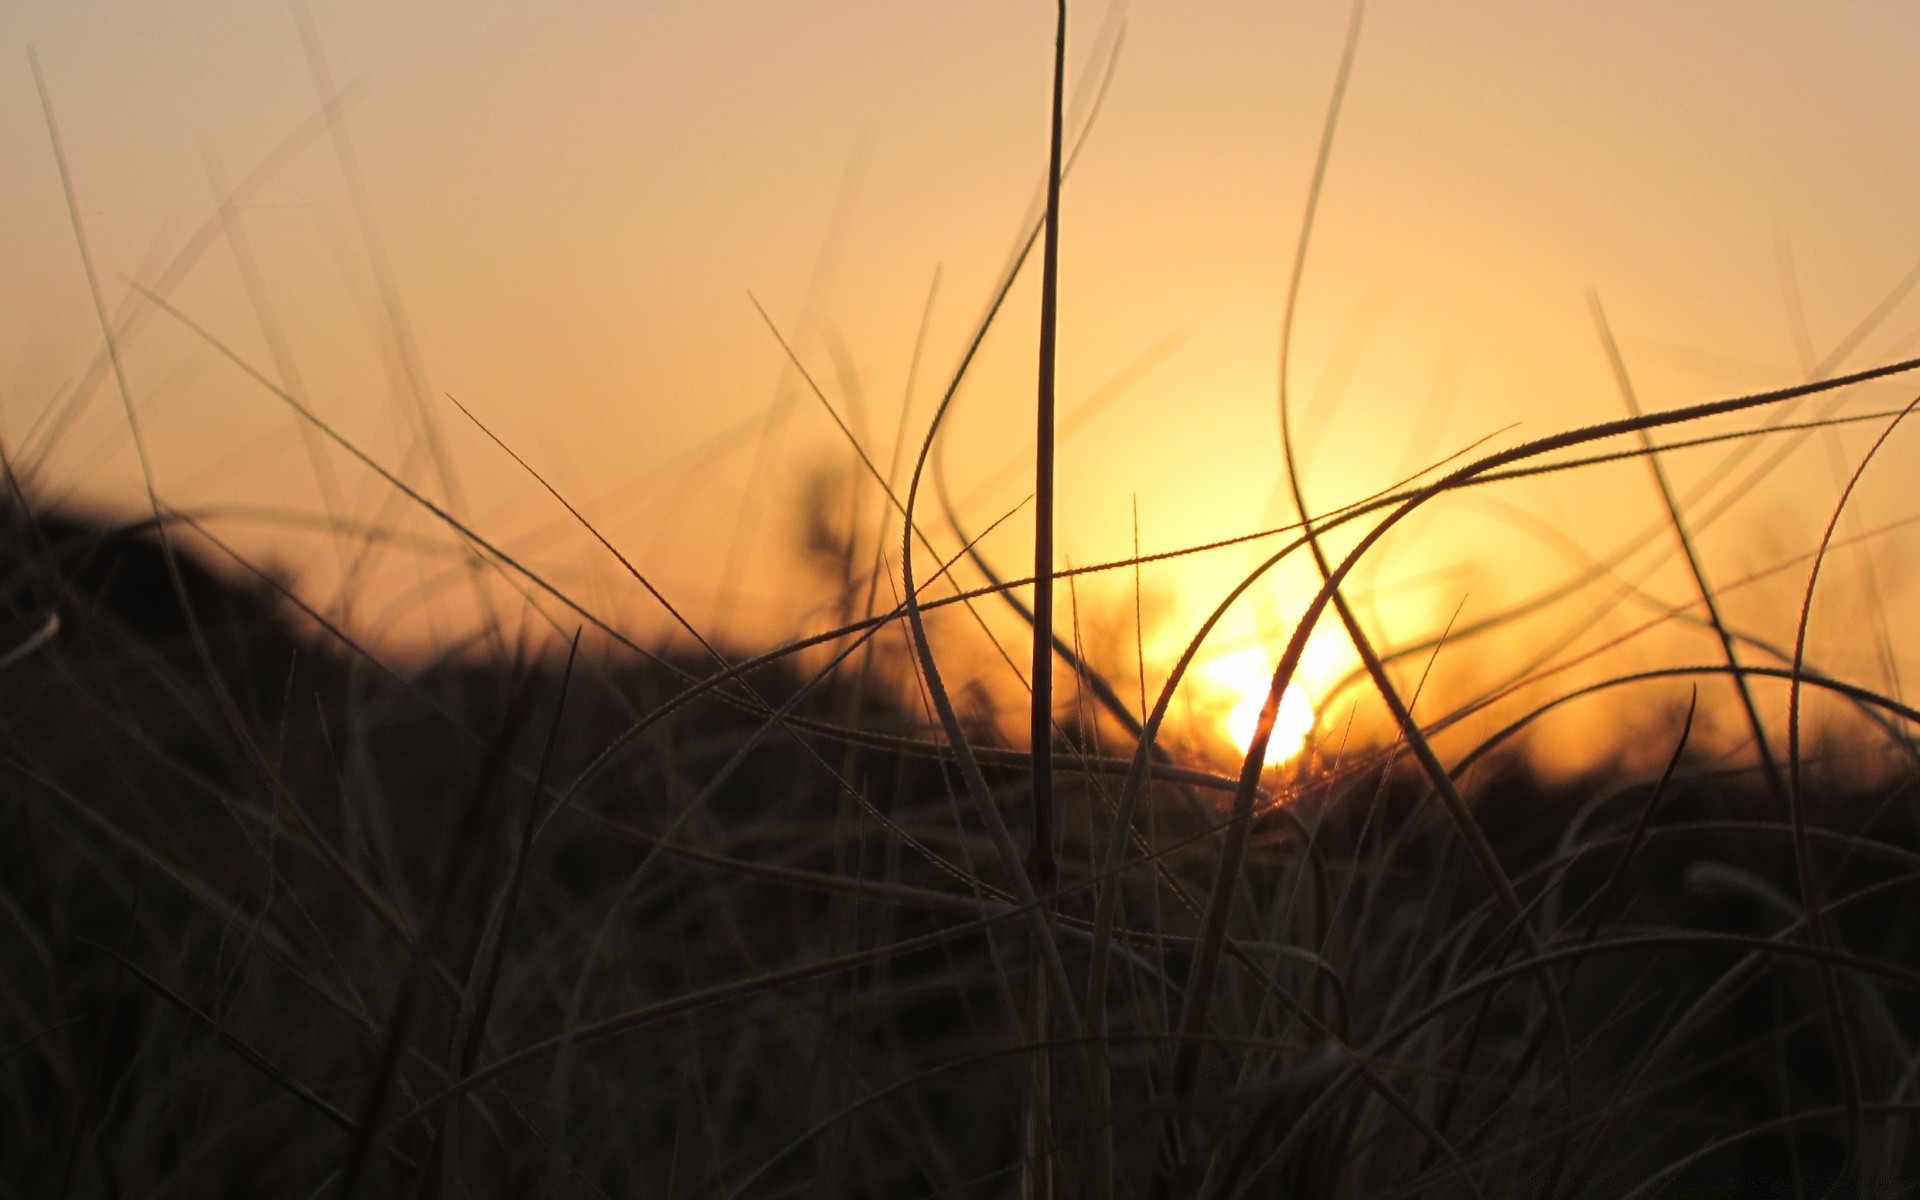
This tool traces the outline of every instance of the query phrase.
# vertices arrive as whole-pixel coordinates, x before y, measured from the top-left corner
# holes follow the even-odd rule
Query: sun
[[[1226,702],[1219,724],[1233,745],[1244,752],[1252,740],[1276,665],[1258,648],[1230,652],[1208,660],[1201,669],[1202,680]],[[1284,763],[1299,755],[1315,725],[1316,717],[1311,703],[1297,682],[1290,684],[1283,694],[1274,728],[1266,749],[1265,763],[1270,766]]]

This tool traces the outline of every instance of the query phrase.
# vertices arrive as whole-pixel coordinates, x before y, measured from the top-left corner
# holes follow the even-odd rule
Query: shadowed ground
[[[716,666],[703,655],[555,649],[382,668],[294,609],[266,578],[214,570],[182,527],[169,532],[14,507],[4,513],[0,655],[0,1187],[7,1195],[1012,1195],[1033,1186],[1068,1195],[1609,1195],[1740,1186],[1752,1194],[1896,1194],[1912,1183],[1920,858],[1911,770],[1857,777],[1810,754],[1808,851],[1825,935],[1810,929],[1790,827],[1756,777],[1677,755],[1670,771],[1542,787],[1517,760],[1477,774],[1469,798],[1523,901],[1539,950],[1527,953],[1426,787],[1384,746],[1294,779],[1290,809],[1260,816],[1195,1088],[1170,1091],[1170,1063],[1225,806],[1203,788],[1159,784],[1138,818],[1116,886],[1113,956],[1100,996],[1051,992],[988,833],[921,721],[849,672],[818,683],[779,663],[701,692]],[[1083,768],[1084,730],[1059,747],[1060,886],[1048,922],[1072,986],[1084,989],[1098,921],[1095,854],[1119,778]],[[1004,819],[1018,827],[1029,784],[1016,756],[976,729]]]

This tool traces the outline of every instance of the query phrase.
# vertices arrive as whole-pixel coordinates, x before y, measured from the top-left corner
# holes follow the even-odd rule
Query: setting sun
[[[1236,749],[1244,752],[1251,742],[1271,683],[1275,664],[1262,649],[1249,649],[1231,652],[1210,660],[1202,669],[1202,678],[1228,702],[1220,721],[1220,729]],[[1277,719],[1265,753],[1266,765],[1278,765],[1298,756],[1315,724],[1315,714],[1311,703],[1298,684],[1291,684],[1283,694]]]

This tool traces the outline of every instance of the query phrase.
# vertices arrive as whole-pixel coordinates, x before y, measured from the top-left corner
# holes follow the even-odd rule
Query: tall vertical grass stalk
[[[1025,865],[1042,897],[1050,899],[1057,883],[1054,838],[1053,718],[1055,450],[1058,297],[1067,23],[1067,0],[1056,0],[1056,27],[1053,56],[1039,330],[1035,452],[1034,589],[1030,677],[1031,831]],[[1032,1139],[1027,1156],[1033,1176],[1030,1192],[1040,1200],[1052,1200],[1055,1194],[1054,1148],[1057,1143],[1053,1053],[1045,1044],[1051,1033],[1052,1018],[1045,971],[1034,969],[1033,1027],[1044,1048],[1035,1058],[1036,1086],[1028,1129]],[[1041,950],[1034,948],[1036,969]]]
[[[1055,433],[1060,218],[1067,21],[1067,0],[1056,0],[1057,17],[1052,77],[1049,148],[1042,268],[1037,397],[1034,545],[1034,611],[1031,664],[1030,748],[1033,761],[1032,838],[1026,861],[1041,888],[1051,888],[1057,874],[1053,848],[1053,708],[1052,695],[1054,559]]]

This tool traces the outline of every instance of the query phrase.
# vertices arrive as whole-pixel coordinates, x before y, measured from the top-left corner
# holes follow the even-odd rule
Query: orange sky
[[[800,480],[845,451],[753,309],[756,296],[881,459],[898,426],[915,332],[936,268],[941,280],[908,426],[914,444],[1030,208],[1043,169],[1051,4],[1033,1],[507,5],[315,3],[313,21],[334,79],[355,86],[344,120],[428,408],[441,426],[468,517],[620,621],[646,626],[658,612],[443,395],[451,392],[572,498],[702,626],[746,638],[779,635],[810,620],[790,567]],[[1920,258],[1920,94],[1910,85],[1920,9],[1897,3],[1377,3],[1369,10],[1303,288],[1292,381],[1310,501],[1328,508],[1485,436],[1499,444],[1621,414],[1585,295],[1598,290],[1647,408],[1798,382]],[[1347,13],[1345,5],[1135,0],[1108,99],[1065,195],[1061,383],[1067,410],[1146,358],[1138,377],[1062,444],[1062,559],[1082,564],[1128,553],[1135,502],[1148,550],[1243,533],[1292,515],[1276,488],[1275,345],[1285,277]],[[110,309],[129,303],[128,278],[150,283],[214,210],[208,162],[237,180],[314,112],[318,93],[289,10],[220,0],[169,6],[15,0],[0,23],[0,431],[17,457],[100,345],[26,55],[34,47],[46,72]],[[304,144],[238,216],[306,395],[370,454],[399,469],[420,426],[394,381],[396,333],[337,148],[323,135]],[[1366,587],[1387,642],[1487,613],[1658,519],[1657,497],[1638,463],[1452,501],[1397,538]],[[179,506],[322,508],[307,449],[287,411],[164,317],[128,345],[129,370],[163,497]],[[976,529],[1019,501],[1029,485],[998,467],[1029,452],[1035,294],[1028,280],[988,345],[952,423],[950,468]],[[1703,538],[1711,571],[1726,580],[1811,546],[1837,493],[1830,452],[1850,463],[1877,429],[1862,425],[1805,449]],[[31,459],[43,491],[129,506],[144,502],[117,395],[101,389],[53,450]],[[218,238],[170,295],[271,375],[276,361],[230,244]],[[1253,560],[1234,550],[1147,574],[1163,613],[1158,658]],[[221,528],[325,594],[338,560],[277,526],[229,519]],[[1223,654],[1283,625],[1313,579],[1304,564],[1228,624]],[[1857,503],[1863,528],[1906,515],[1900,481],[1920,460],[1897,440]],[[1920,307],[1906,301],[1842,365],[1852,368],[1913,352]],[[420,611],[396,600],[424,568],[394,564],[368,625],[418,630]],[[381,518],[384,489],[337,452],[327,451],[354,517]],[[1781,599],[1805,584],[1803,570],[1774,592],[1731,594],[1734,614],[1780,636]],[[1098,66],[1107,11],[1074,8],[1075,83]],[[1544,617],[1531,642],[1580,619],[1632,628],[1643,609],[1594,618],[1578,605]],[[1081,594],[1089,613],[1130,611],[1131,574]],[[1017,520],[986,544],[1011,574],[1030,552]],[[1835,566],[1835,621],[1858,605],[1858,555]],[[1872,651],[1851,635],[1826,651],[1877,685]],[[1727,453],[1723,447],[1671,459],[1683,491]],[[1897,588],[1898,536],[1875,549],[1886,587]],[[1673,604],[1689,594],[1669,565],[1649,586]],[[1337,639],[1314,660],[1329,678],[1347,667]],[[1790,257],[1806,337],[1797,334],[1782,261]],[[1895,386],[1859,397],[1856,410],[1906,399]],[[416,453],[409,476],[438,489]]]

